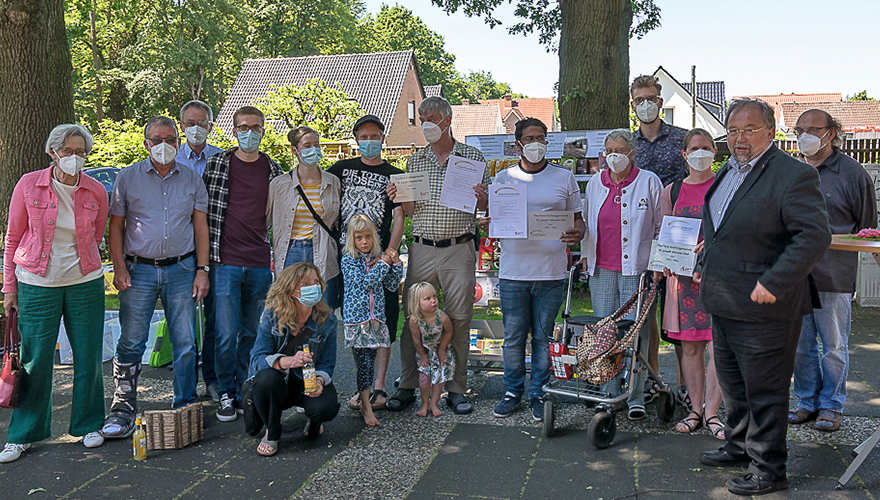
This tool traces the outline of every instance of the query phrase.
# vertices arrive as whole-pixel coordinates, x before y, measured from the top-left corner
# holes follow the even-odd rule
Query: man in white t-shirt
[[[504,343],[503,347],[505,395],[494,410],[494,415],[499,418],[509,416],[518,408],[523,397],[525,377],[525,345],[528,333],[532,334],[532,356],[529,395],[529,404],[535,421],[542,421],[544,404],[542,387],[548,382],[550,375],[549,340],[553,332],[556,317],[563,300],[564,280],[568,271],[566,245],[574,245],[583,238],[586,228],[582,217],[583,205],[577,183],[571,171],[545,160],[547,127],[539,119],[527,118],[516,124],[515,136],[517,146],[521,152],[521,162],[498,173],[490,189],[503,185],[517,184],[526,185],[527,211],[574,211],[574,227],[562,232],[557,240],[502,239],[501,244],[500,271],[500,293],[504,330]],[[491,204],[489,216],[480,220],[481,228],[487,230],[492,210]]]

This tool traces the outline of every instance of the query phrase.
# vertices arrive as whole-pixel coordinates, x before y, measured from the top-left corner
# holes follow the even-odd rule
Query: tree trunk
[[[0,194],[0,234],[5,234],[10,197],[15,185],[24,173],[47,167],[50,160],[43,149],[50,130],[59,124],[74,122],[71,58],[65,32],[63,0],[0,0],[0,105]]]
[[[96,120],[99,124],[103,119],[103,106],[102,102],[103,96],[100,75],[100,59],[97,47],[96,32],[96,16],[95,12],[96,4],[95,0],[93,0],[92,7],[94,9],[89,11],[90,25],[90,40],[93,59],[93,68],[95,73],[96,111]]]
[[[586,130],[624,128],[628,127],[629,32],[633,17],[631,0],[559,0],[561,16],[561,30],[559,46],[560,73],[559,90],[560,119],[564,130]]]

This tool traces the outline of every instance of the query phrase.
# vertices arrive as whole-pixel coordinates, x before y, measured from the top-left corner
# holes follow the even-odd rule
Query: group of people
[[[173,348],[173,408],[197,402],[198,358],[195,329],[204,328],[201,370],[207,393],[219,404],[216,417],[226,423],[245,413],[261,439],[256,452],[269,456],[278,452],[282,411],[296,405],[309,417],[304,434],[316,438],[341,407],[333,381],[337,344],[337,308],[341,307],[343,342],[355,359],[357,391],[348,401],[369,426],[380,425],[374,409],[405,410],[420,395],[419,416],[440,415],[440,394],[455,414],[474,411],[466,395],[470,324],[474,305],[476,244],[491,220],[488,172],[473,189],[480,217],[438,203],[449,156],[485,161],[480,151],[452,137],[452,108],[442,97],[429,97],[417,108],[428,145],[407,158],[407,171],[427,173],[432,194],[429,200],[397,203],[392,174],[403,173],[381,157],[386,126],[374,115],[362,116],[352,130],[361,155],[321,170],[320,135],[306,126],[287,133],[297,165],[286,174],[259,146],[266,129],[264,113],[252,106],[239,107],[232,119],[238,146],[224,151],[206,142],[214,124],[211,106],[192,100],[180,109],[181,143],[177,123],[161,115],[150,120],[143,131],[148,158],[120,171],[109,201],[102,185],[80,172],[94,141],[81,125],[58,125],[46,141],[51,166],[23,176],[13,192],[5,245],[4,308],[19,308],[23,361],[28,373],[0,462],[15,461],[32,444],[50,436],[52,365],[55,340],[62,316],[74,355],[74,395],[69,432],[91,448],[107,438],[130,437],[138,410],[137,388],[155,302],[161,299]],[[543,389],[550,377],[549,348],[568,270],[566,247],[581,242],[595,316],[611,315],[636,292],[664,215],[703,219],[697,268],[691,277],[655,271],[654,280],[665,284],[661,321],[652,316],[639,333],[639,347],[656,370],[660,337],[675,343],[690,412],[675,428],[690,433],[704,425],[727,445],[699,457],[708,465],[749,465],[749,473],[727,484],[733,493],[758,494],[785,487],[785,425],[811,422],[822,431],[839,429],[845,396],[849,323],[856,271],[855,255],[827,250],[831,233],[851,233],[878,224],[873,185],[861,165],[840,153],[841,125],[824,110],[805,111],[796,126],[803,163],[775,148],[773,109],[760,100],[734,100],[724,121],[732,157],[714,174],[715,143],[708,131],[676,128],[660,119],[661,85],[651,76],[639,76],[631,86],[632,107],[640,128],[612,130],[605,138],[604,169],[587,183],[584,202],[572,172],[546,160],[548,127],[533,117],[518,122],[514,133],[522,161],[496,175],[493,185],[526,184],[528,211],[573,211],[575,224],[552,241],[501,240],[500,276],[505,393],[493,411],[497,418],[512,415],[526,398],[535,421],[543,419]],[[110,255],[119,292],[121,334],[113,361],[114,393],[109,414],[104,414],[100,351],[103,328],[103,276],[99,249],[108,220]],[[640,420],[659,387],[639,369],[626,414]],[[398,252],[407,216],[413,221],[403,297],[404,327],[398,335],[402,265]],[[392,343],[400,337],[400,388],[390,397],[384,390]],[[525,346],[530,333],[532,357],[528,395],[525,389]],[[788,413],[788,386],[794,372],[798,408]],[[197,326],[197,306],[204,299],[205,323]],[[315,371],[314,385],[302,375],[304,365]],[[717,416],[723,394],[727,425]],[[607,391],[620,390],[620,382],[612,379]]]

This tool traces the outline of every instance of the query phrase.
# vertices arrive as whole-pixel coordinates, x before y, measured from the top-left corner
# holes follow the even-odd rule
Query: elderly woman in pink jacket
[[[21,340],[21,361],[28,374],[21,387],[20,406],[13,410],[7,434],[7,443],[0,455],[0,463],[15,461],[34,443],[51,437],[51,399],[55,347],[62,317],[74,356],[73,398],[68,432],[73,436],[83,436],[82,443],[91,449],[104,443],[100,431],[104,418],[104,397],[101,360],[104,317],[103,271],[98,246],[103,238],[108,212],[108,196],[102,184],[81,173],[86,155],[92,150],[93,138],[83,126],[65,123],[54,128],[47,139],[45,152],[52,158],[50,167],[23,175],[14,189],[10,206],[5,244],[3,289],[5,310],[18,309]]]

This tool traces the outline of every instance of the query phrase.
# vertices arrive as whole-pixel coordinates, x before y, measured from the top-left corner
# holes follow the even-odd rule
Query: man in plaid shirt
[[[279,165],[258,148],[264,132],[265,117],[259,109],[244,105],[233,114],[233,125],[239,146],[212,156],[207,162],[203,178],[208,194],[208,218],[211,265],[209,272],[212,288],[207,315],[215,330],[215,364],[221,396],[217,417],[221,422],[234,421],[242,410],[240,389],[245,379],[264,301],[272,282],[270,250],[266,218],[270,180],[284,173]]]
[[[452,108],[442,97],[431,97],[423,100],[418,109],[424,135],[429,145],[407,159],[407,172],[428,172],[431,190],[431,200],[403,203],[404,210],[412,219],[412,234],[415,239],[409,250],[409,259],[405,286],[407,290],[415,283],[427,281],[443,293],[444,310],[452,321],[454,330],[451,344],[455,353],[455,368],[453,380],[447,383],[448,393],[447,402],[456,414],[468,414],[474,409],[464,396],[467,390],[467,364],[469,344],[469,331],[475,297],[476,237],[475,215],[439,205],[440,195],[449,157],[453,155],[481,162],[486,161],[478,149],[458,142],[451,136]],[[399,412],[415,400],[414,392],[419,385],[415,346],[406,320],[400,337],[401,367],[400,390],[385,403],[388,409]],[[484,171],[482,183],[474,187],[478,210],[486,210],[488,203],[488,172]],[[393,201],[397,191],[393,183],[387,189],[388,197]],[[403,300],[403,310],[408,312],[408,298],[405,292]]]

